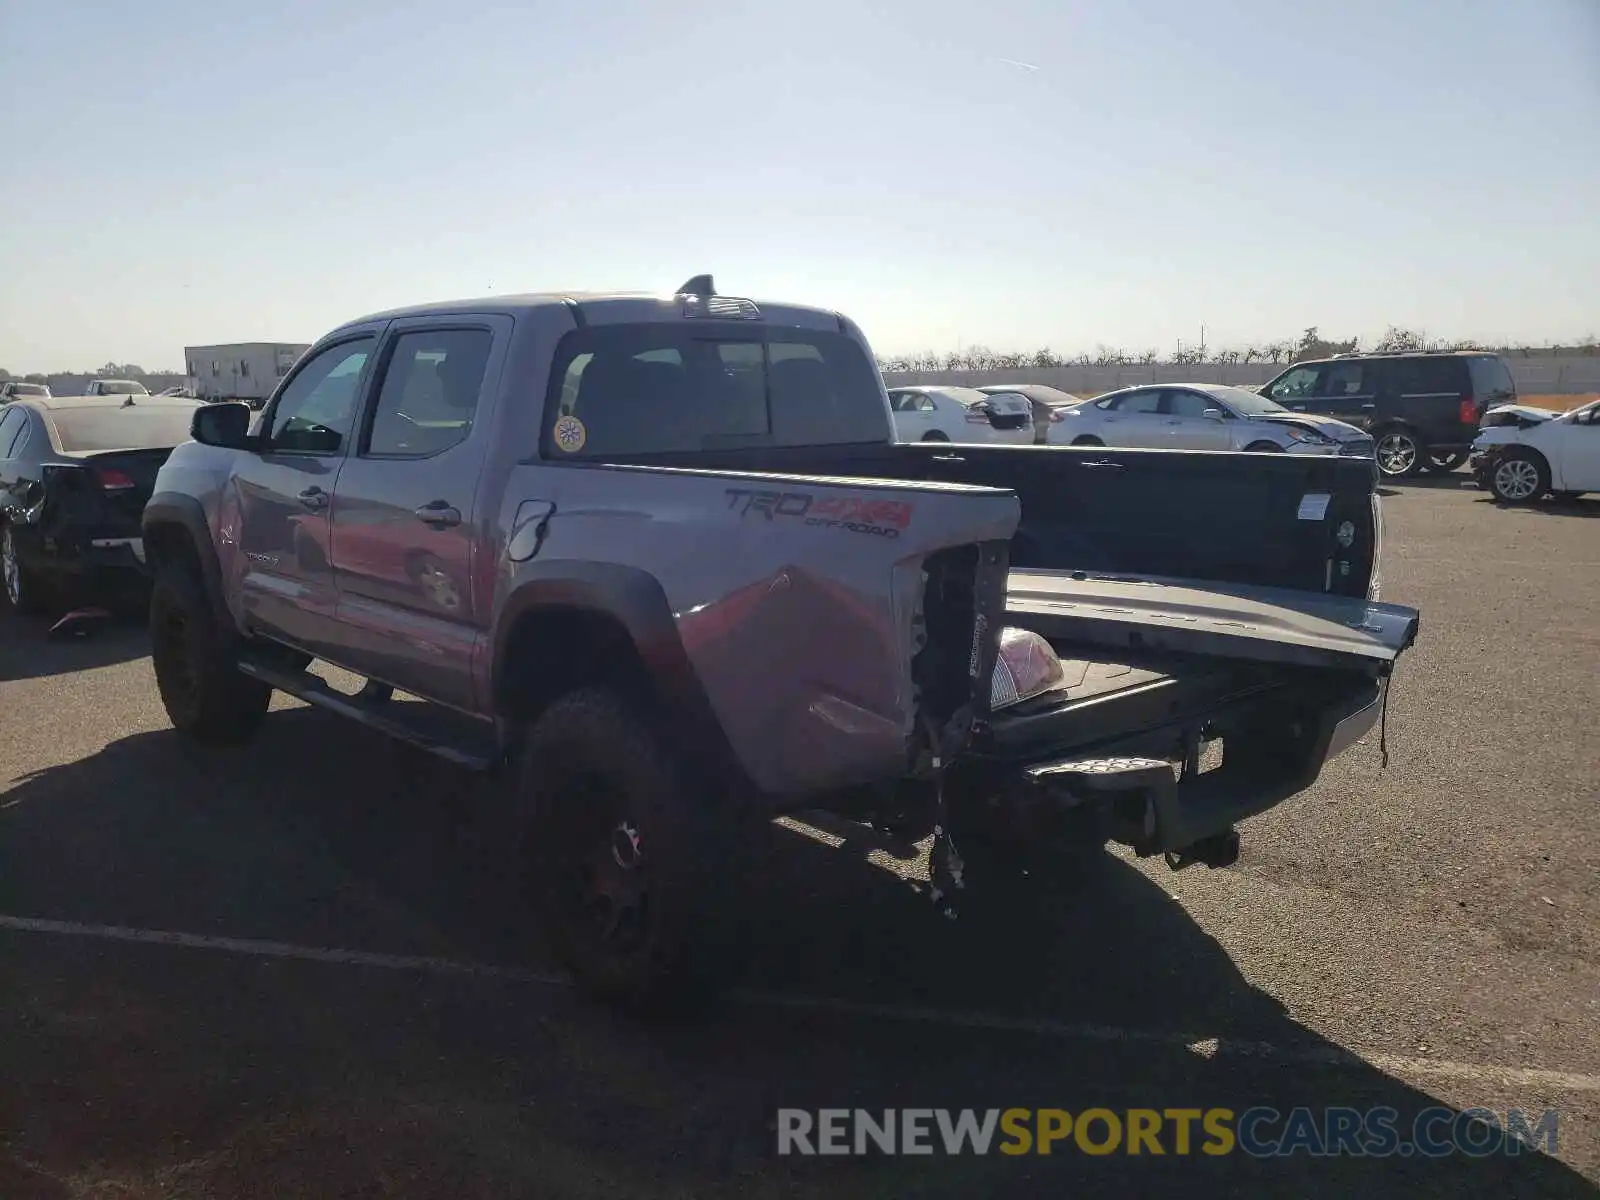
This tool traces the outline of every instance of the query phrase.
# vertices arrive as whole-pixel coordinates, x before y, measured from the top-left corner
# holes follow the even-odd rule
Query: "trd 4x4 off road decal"
[[[737,511],[741,517],[760,515],[769,520],[796,519],[807,525],[896,538],[909,526],[914,506],[906,502],[851,496],[818,498],[808,493],[767,490],[728,488],[729,508]]]

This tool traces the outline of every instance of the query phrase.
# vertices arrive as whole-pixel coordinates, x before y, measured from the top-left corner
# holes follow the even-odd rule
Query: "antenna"
[[[702,274],[691,278],[677,289],[677,295],[690,295],[708,298],[715,295],[714,285],[712,275],[708,274]]]

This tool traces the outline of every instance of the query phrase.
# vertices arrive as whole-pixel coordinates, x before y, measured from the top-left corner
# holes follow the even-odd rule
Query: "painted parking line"
[[[968,1011],[851,1001],[837,998],[739,989],[732,993],[732,1000],[745,1006],[990,1032],[1014,1033],[1055,1040],[1151,1046],[1218,1060],[1248,1059],[1280,1066],[1370,1067],[1398,1077],[1450,1079],[1480,1084],[1552,1089],[1568,1092],[1600,1092],[1600,1075],[1396,1055],[1380,1052],[1360,1053],[1335,1047],[1303,1047]],[[389,954],[270,941],[84,923],[0,914],[0,930],[206,950],[253,957],[290,959],[391,970],[497,979],[566,989],[572,987],[569,979],[554,973],[437,957]]]

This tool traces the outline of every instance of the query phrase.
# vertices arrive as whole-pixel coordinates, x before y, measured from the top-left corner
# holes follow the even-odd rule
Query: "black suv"
[[[1373,434],[1379,471],[1390,477],[1410,475],[1423,469],[1439,473],[1451,472],[1466,461],[1481,418],[1490,407],[1517,401],[1515,384],[1504,361],[1498,355],[1479,352],[1418,352],[1414,353],[1351,355],[1296,363],[1261,388],[1260,393],[1291,410],[1332,417],[1361,427]]]

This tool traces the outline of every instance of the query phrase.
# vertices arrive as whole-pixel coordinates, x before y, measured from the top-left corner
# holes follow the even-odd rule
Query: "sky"
[[[1330,337],[1377,336],[1391,323],[1435,336],[1542,342],[1600,330],[1600,0],[1234,0],[1206,5],[1186,0],[873,0],[755,0],[486,3],[230,0],[0,0],[0,366],[13,372],[82,370],[109,361],[178,369],[184,345],[260,340],[306,342],[363,313],[429,300],[559,289],[664,291],[707,271],[723,293],[822,305],[853,316],[881,355],[982,345],[1001,350],[1165,349],[1200,338],[1221,347],[1294,337],[1311,324]]]

